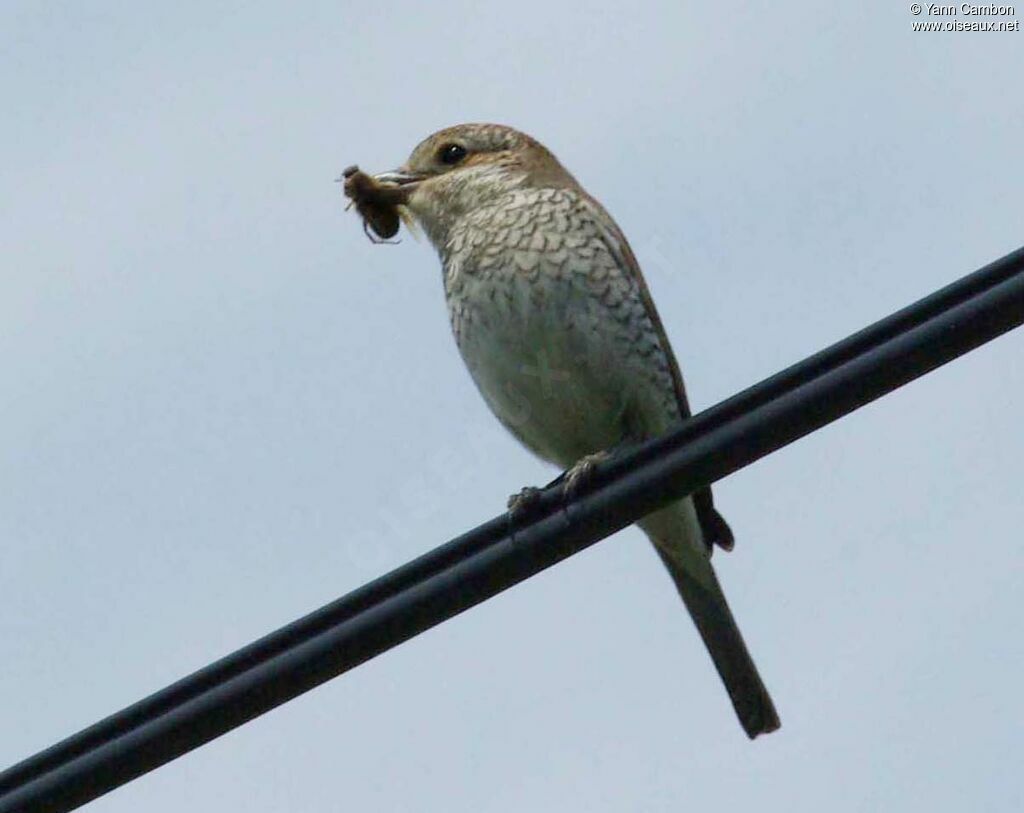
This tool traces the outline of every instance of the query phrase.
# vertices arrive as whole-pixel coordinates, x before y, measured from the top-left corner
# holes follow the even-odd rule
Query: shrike
[[[385,238],[398,231],[398,212],[412,214],[440,255],[448,311],[458,348],[484,400],[506,428],[535,454],[569,471],[564,482],[569,490],[580,484],[597,461],[619,446],[660,435],[691,414],[680,371],[641,271],[625,237],[611,217],[537,140],[511,128],[493,124],[463,124],[437,132],[419,143],[401,169],[371,177],[353,168],[346,172],[346,193],[356,202],[367,223]],[[742,725],[750,738],[779,728],[779,718],[736,625],[709,558],[714,547],[733,548],[733,532],[715,508],[709,487],[639,520],[671,576],[710,653]],[[509,501],[513,510],[529,499],[529,489]]]

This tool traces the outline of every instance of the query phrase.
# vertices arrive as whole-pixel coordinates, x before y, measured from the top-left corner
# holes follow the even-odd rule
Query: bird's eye
[[[438,153],[438,157],[441,163],[448,165],[452,165],[456,164],[466,156],[467,152],[465,147],[456,143],[450,143],[441,147]]]

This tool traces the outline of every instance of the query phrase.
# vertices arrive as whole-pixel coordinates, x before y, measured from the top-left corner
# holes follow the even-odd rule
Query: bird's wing
[[[637,282],[639,294],[646,312],[655,330],[669,366],[681,417],[685,419],[692,415],[679,366],[637,260],[625,236],[613,219],[599,202],[581,189],[582,198],[593,211],[594,221],[599,225],[603,242],[621,267],[631,269]],[[713,544],[730,551],[734,545],[734,537],[727,523],[714,507],[710,485],[692,494],[700,524],[709,547]]]

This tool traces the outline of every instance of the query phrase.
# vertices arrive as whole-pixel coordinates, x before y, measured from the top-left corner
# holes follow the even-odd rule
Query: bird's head
[[[417,145],[407,162],[397,170],[374,176],[378,182],[397,186],[401,191],[401,204],[407,206],[435,243],[441,241],[453,222],[476,209],[492,203],[516,189],[534,186],[564,186],[576,183],[548,150],[533,138],[510,127],[494,124],[461,124],[436,132]]]

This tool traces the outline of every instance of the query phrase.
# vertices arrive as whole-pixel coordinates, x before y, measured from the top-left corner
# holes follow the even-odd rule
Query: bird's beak
[[[421,175],[414,174],[402,169],[380,173],[373,176],[374,180],[381,184],[387,184],[407,187],[407,191],[411,193],[422,179]]]

